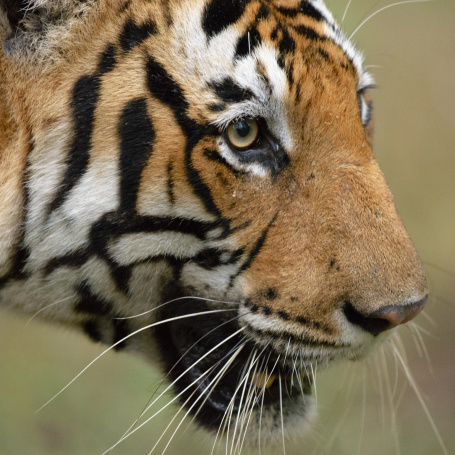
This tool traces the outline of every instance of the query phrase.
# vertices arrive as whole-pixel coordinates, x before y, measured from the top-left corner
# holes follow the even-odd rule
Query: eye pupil
[[[239,136],[243,138],[247,137],[250,132],[251,128],[249,123],[244,120],[239,120],[235,126],[236,131]]]

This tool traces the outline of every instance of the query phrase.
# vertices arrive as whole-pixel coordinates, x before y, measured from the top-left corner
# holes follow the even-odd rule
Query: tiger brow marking
[[[185,164],[188,181],[192,187],[195,194],[199,196],[208,212],[214,215],[222,221],[226,221],[229,225],[229,220],[224,220],[220,210],[214,201],[210,189],[202,179],[199,173],[194,167],[192,163],[192,152],[194,148],[203,136],[212,130],[205,125],[200,124],[188,117],[187,110],[189,106],[189,102],[185,97],[181,88],[174,80],[168,72],[154,59],[150,56],[148,59],[146,68],[147,72],[147,81],[149,90],[155,98],[169,106],[172,110],[178,123],[186,137],[187,141],[185,152]]]
[[[250,2],[250,0],[211,0],[207,5],[203,13],[202,23],[202,27],[208,39],[212,38],[240,19],[246,7]]]

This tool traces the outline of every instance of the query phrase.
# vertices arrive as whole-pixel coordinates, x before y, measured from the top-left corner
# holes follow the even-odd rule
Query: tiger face
[[[171,379],[181,402],[200,424],[214,431],[249,420],[248,439],[257,440],[257,431],[272,439],[284,429],[300,432],[315,415],[312,397],[313,370],[345,360],[357,360],[388,335],[386,331],[417,316],[426,301],[427,287],[420,261],[395,209],[392,196],[372,153],[372,107],[367,93],[374,83],[362,65],[361,56],[343,35],[322,1],[204,0],[155,2],[127,1],[53,2],[37,1],[26,10],[4,5],[0,76],[2,159],[1,177],[8,182],[7,192],[2,189],[0,216],[5,240],[0,250],[0,304],[80,328],[94,340],[139,353],[160,364]]]

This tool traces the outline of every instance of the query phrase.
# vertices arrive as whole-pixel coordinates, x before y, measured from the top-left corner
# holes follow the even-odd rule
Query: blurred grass
[[[431,366],[417,348],[411,331],[405,326],[401,331],[408,355],[409,365],[436,425],[444,440],[450,454],[455,454],[455,322],[453,303],[455,292],[455,98],[455,1],[440,0],[427,3],[401,5],[380,13],[357,33],[354,40],[364,52],[379,87],[374,95],[376,128],[375,153],[395,196],[400,214],[426,265],[432,296],[427,311],[416,320],[429,334],[423,335],[431,361]],[[81,336],[36,322],[27,325],[25,320],[3,313],[0,319],[0,455],[67,455],[100,454],[119,438],[146,404],[160,380],[160,375],[139,359],[121,354],[108,354],[61,395],[39,413],[34,412],[103,350]],[[319,375],[317,387],[320,417],[314,429],[302,443],[287,444],[287,455],[389,455],[435,455],[443,453],[422,407],[390,353],[390,348],[385,348],[388,359],[388,374],[394,394],[384,392],[382,405],[379,383],[386,385],[384,367],[379,353],[372,357],[371,365],[345,364]],[[115,450],[115,454],[147,454],[173,415],[174,409],[164,411],[161,419],[148,425]],[[177,436],[167,454],[209,454],[211,449],[210,438],[192,427],[182,436]],[[354,0],[343,27],[349,33],[371,12],[391,2]],[[332,0],[327,2],[337,18],[341,19],[347,1]]]

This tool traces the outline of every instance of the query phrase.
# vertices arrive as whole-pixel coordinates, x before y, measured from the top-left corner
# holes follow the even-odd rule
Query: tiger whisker
[[[425,343],[420,331],[421,331],[421,327],[419,327],[416,323],[412,322],[409,322],[409,327],[413,336],[413,337],[416,341],[416,344],[419,345],[428,364],[429,368],[431,374],[434,375],[434,373],[431,360]]]
[[[124,434],[125,436],[136,425],[139,420],[147,411],[153,404],[151,402],[158,391],[165,381],[176,367],[191,350],[206,337],[223,326],[239,318],[241,316],[237,316],[226,321],[212,329],[201,337],[191,346],[185,351],[164,377],[156,388],[149,400],[140,414],[133,423],[126,431]],[[172,383],[170,387],[178,381],[188,370],[187,370]],[[164,394],[169,387],[162,393]],[[242,342],[240,341],[238,344]],[[159,399],[160,397],[156,398]]]
[[[64,302],[73,298],[78,297],[76,296],[78,295],[74,294],[70,296],[69,296],[45,306],[39,310],[26,322],[25,327],[27,327],[39,314],[52,307],[56,305]]]
[[[206,302],[225,304],[234,305],[239,305],[239,302],[216,300],[202,297],[192,296],[183,296],[185,297],[180,297],[170,300],[144,312],[132,316],[124,317],[118,317],[112,319],[119,320],[127,320],[137,318],[151,313],[171,303],[183,300],[200,300]]]
[[[235,310],[228,309],[226,310],[213,310],[185,315],[175,317],[153,323],[143,327],[127,335],[106,349],[93,360],[83,369],[69,382],[56,394],[39,408],[35,413],[35,414],[39,412],[51,402],[68,388],[77,379],[100,358],[113,349],[121,343],[137,334],[156,326],[160,325],[177,320],[210,314],[232,311],[237,311]]]
[[[349,0],[349,1],[345,9],[344,13],[342,17],[341,24],[343,24],[348,11],[350,6],[352,2],[352,0]]]
[[[383,11],[392,7],[404,4],[411,3],[418,3],[427,2],[431,0],[404,0],[406,1],[402,1],[391,4],[383,7],[378,10],[370,15],[363,21],[361,23],[351,34],[348,39],[351,40],[353,37],[360,29],[364,25],[370,20],[378,14]]]
[[[215,366],[217,366],[236,350],[239,346],[241,344],[242,344],[242,348],[251,339],[249,338],[248,340],[246,336],[241,340],[231,349],[229,353],[217,362]],[[219,381],[217,381],[217,382],[212,388],[207,395],[195,413],[188,425],[187,428],[189,428],[190,424],[194,421],[197,416],[215,388]],[[219,380],[223,379],[222,378],[221,376]],[[186,428],[185,431],[183,432],[186,432]]]
[[[400,454],[400,448],[399,439],[397,431],[396,416],[396,409],[393,397],[393,390],[390,382],[389,371],[385,354],[385,349],[381,349],[380,353],[381,355],[382,370],[384,371],[386,389],[389,400],[389,404],[391,412],[391,424],[393,440],[395,445],[396,450],[398,455]]]
[[[257,352],[255,349],[249,359],[249,365],[246,370],[244,378],[245,378],[240,399],[239,409],[238,410],[234,428],[234,432],[232,436],[232,440],[230,452],[231,455],[234,453],[233,451],[236,433],[237,431],[238,425],[240,421],[241,412],[242,410],[243,400],[245,396],[246,387],[248,382],[248,378],[250,374],[253,365],[254,365]]]
[[[207,387],[206,391],[207,390],[211,389],[212,392],[213,390],[229,368],[230,366],[241,351],[245,345],[241,345],[237,350],[231,357],[224,367],[220,370]],[[183,422],[194,407],[204,395],[205,389],[201,394],[196,400],[188,409],[184,416],[181,420],[174,432],[171,436],[167,444],[162,453],[162,455],[164,454],[171,442]],[[179,410],[174,418],[180,413],[184,405],[179,409]],[[190,398],[191,398],[194,393],[193,393]],[[152,453],[151,451],[149,455]]]
[[[283,455],[287,454],[286,453],[285,441],[284,428],[283,408],[282,389],[282,387],[281,374],[279,374],[279,396],[280,400],[279,401],[280,405],[281,423],[282,435],[283,451]]]
[[[239,434],[235,448],[236,452],[238,447],[238,453],[240,453],[245,439],[246,433],[251,416],[252,410],[253,412],[255,401],[254,403],[253,397],[255,394],[255,390],[253,378],[254,378],[257,372],[258,366],[257,362],[251,375],[249,389],[247,393],[247,398],[244,409],[242,413]],[[258,359],[261,358],[259,354]]]
[[[414,392],[426,416],[442,450],[445,455],[449,454],[441,435],[421,394],[413,376],[405,360],[396,346],[392,345],[392,348],[394,352],[396,357],[401,365],[410,385]]]
[[[115,447],[142,427],[175,401],[185,392],[202,378],[210,373],[218,365],[216,364],[211,366],[208,370],[203,373],[190,384],[182,391],[174,397],[159,410],[150,417],[130,431],[126,433],[112,446],[105,452],[101,455],[104,455]],[[148,406],[143,412],[142,416],[181,378],[196,365],[212,352],[245,329],[246,328],[242,328],[232,334],[217,345],[212,348],[189,367],[177,378],[157,397]]]

